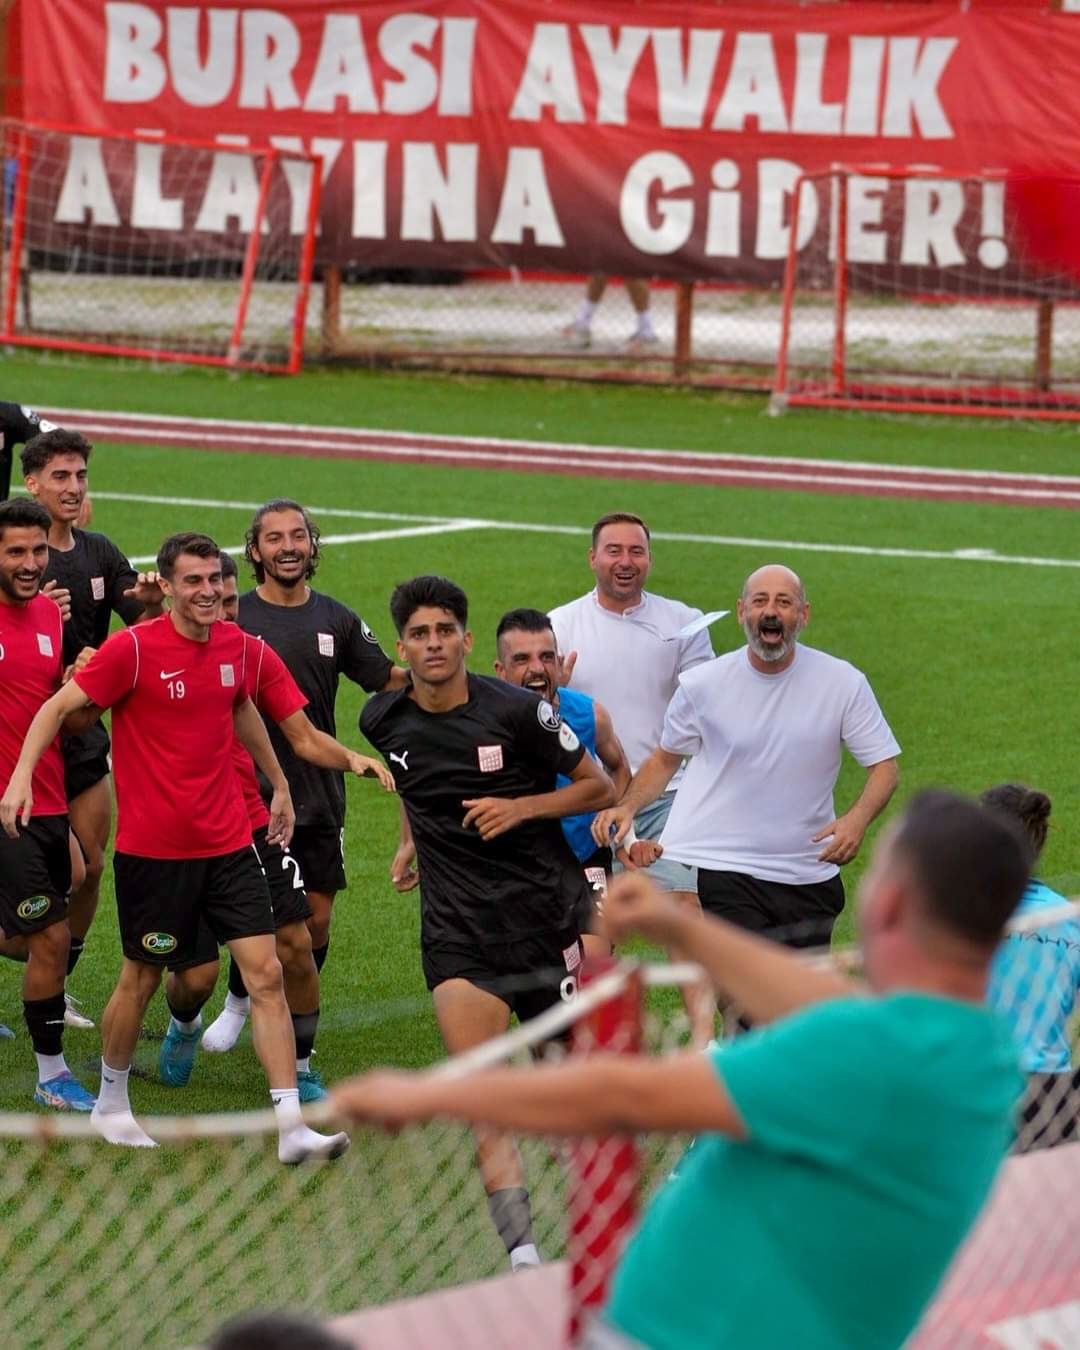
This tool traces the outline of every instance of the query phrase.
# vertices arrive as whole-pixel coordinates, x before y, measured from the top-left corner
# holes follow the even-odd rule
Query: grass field
[[[153,555],[163,535],[180,528],[206,529],[228,548],[241,542],[253,502],[291,494],[311,505],[326,534],[396,529],[394,520],[355,521],[335,511],[487,518],[581,529],[581,535],[486,529],[328,546],[316,585],[359,610],[392,651],[387,599],[394,582],[422,571],[443,571],[464,586],[471,599],[476,671],[490,671],[495,621],[511,605],[554,605],[589,588],[585,530],[596,516],[615,507],[639,512],[659,531],[778,540],[775,549],[668,540],[657,546],[650,588],[706,609],[730,606],[747,571],[776,557],[802,572],[814,610],[805,639],[865,669],[904,749],[900,800],[927,783],[976,791],[994,781],[1017,778],[1044,787],[1055,801],[1054,828],[1041,871],[1047,881],[1069,891],[1080,882],[1080,799],[1073,736],[1077,640],[1072,620],[1080,574],[1072,567],[996,564],[973,558],[886,557],[800,550],[799,544],[940,552],[975,550],[1080,563],[1076,518],[1072,511],[689,486],[304,458],[301,433],[294,458],[98,445],[91,468],[95,523],[133,556]],[[772,421],[760,400],[645,389],[312,371],[293,381],[23,358],[5,362],[3,396],[36,405],[159,412],[667,448],[697,449],[1034,472],[1077,474],[1080,434],[1070,428],[806,413]],[[337,900],[316,1061],[329,1081],[378,1063],[424,1064],[440,1054],[419,967],[417,900],[392,891],[387,874],[396,828],[396,804],[365,783],[350,783],[347,839],[348,892]],[[172,1091],[155,1082],[156,1039],[141,1047],[132,1104],[143,1113],[253,1108],[265,1103],[265,1089],[247,1037],[231,1056],[202,1056],[189,1089]],[[33,1061],[20,1017],[18,967],[0,971],[0,1019],[20,1029],[16,1040],[1,1044],[0,1110],[26,1110],[34,1082]],[[71,987],[97,1019],[119,966],[111,887],[106,885],[97,922]],[[100,1043],[94,1031],[67,1033],[68,1059],[94,1088]],[[360,691],[344,685],[338,703],[340,736],[356,744]],[[717,651],[739,645],[740,634],[731,618],[712,629]],[[837,789],[841,804],[855,796],[861,774],[848,764]],[[148,1034],[161,1035],[168,1016],[159,996],[148,1015]],[[849,901],[865,861],[865,852],[846,872]],[[851,935],[850,902],[839,936]],[[352,1307],[348,1288],[333,1304]]]

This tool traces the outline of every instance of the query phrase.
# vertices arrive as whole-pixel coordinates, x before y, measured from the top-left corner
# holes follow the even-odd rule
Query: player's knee
[[[252,999],[257,1001],[281,996],[283,989],[283,975],[281,962],[273,951],[264,957],[260,957],[242,969],[245,984]]]
[[[170,976],[168,992],[171,1000],[179,1007],[191,1008],[200,1007],[210,998],[216,984],[219,971],[219,962],[215,961],[175,973]]]
[[[125,959],[117,987],[118,994],[137,1003],[143,1008],[147,1006],[160,984],[163,972],[161,968]]]
[[[312,952],[313,942],[306,923],[288,924],[276,932],[276,951],[283,970],[290,975],[307,974],[313,963]]]
[[[65,922],[57,922],[28,937],[27,944],[29,959],[43,970],[60,974],[61,980],[66,972],[66,966],[70,942],[70,930]]]

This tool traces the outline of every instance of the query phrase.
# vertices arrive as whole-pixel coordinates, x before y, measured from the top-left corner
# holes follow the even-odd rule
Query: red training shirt
[[[248,697],[246,644],[243,633],[231,623],[214,622],[207,641],[194,641],[178,633],[169,614],[112,634],[74,680],[86,696],[101,707],[112,707],[113,768],[118,808],[117,851],[155,859],[172,859],[221,856],[250,846],[253,835],[233,761],[234,709]]]
[[[261,639],[244,633],[247,646],[247,689],[257,708],[272,722],[280,723],[309,703],[278,654]],[[242,741],[234,734],[233,747],[233,762],[238,775],[252,832],[269,825],[270,815],[259,788],[254,762]]]
[[[0,603],[0,702],[4,711],[0,719],[0,781],[6,790],[31,722],[43,703],[59,689],[62,677],[62,618],[58,605],[41,593],[24,605]],[[64,815],[67,811],[63,763],[58,736],[47,748],[32,776],[33,812],[35,816]]]

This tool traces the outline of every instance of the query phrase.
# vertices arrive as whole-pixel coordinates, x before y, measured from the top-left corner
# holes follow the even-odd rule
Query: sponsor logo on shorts
[[[317,647],[320,655],[332,658],[335,653],[335,640],[333,634],[320,632],[317,635]]]
[[[91,577],[91,592],[93,600],[98,601],[104,600],[105,596],[105,585],[103,576]]]
[[[537,716],[542,727],[553,732],[559,731],[561,719],[559,714],[550,702],[544,700],[540,700],[537,707]]]
[[[140,943],[150,954],[163,955],[173,952],[178,945],[177,940],[174,936],[163,932],[152,932],[144,935]]]
[[[38,919],[48,911],[52,903],[50,897],[43,895],[35,895],[23,900],[18,906],[16,911],[19,918],[28,921]]]
[[[559,736],[560,744],[565,751],[571,752],[577,749],[580,745],[580,741],[576,734],[565,721],[559,728]]]
[[[378,646],[378,640],[376,636],[369,626],[361,618],[360,623],[361,632],[364,639],[370,643]]]
[[[478,764],[482,773],[495,772],[501,770],[504,764],[502,744],[490,746],[477,746]]]
[[[222,687],[235,687],[235,675],[234,666],[230,663],[223,663],[219,665],[220,677]]]
[[[40,654],[50,658],[54,655],[53,648],[52,639],[49,634],[39,632],[37,635],[37,642]]]

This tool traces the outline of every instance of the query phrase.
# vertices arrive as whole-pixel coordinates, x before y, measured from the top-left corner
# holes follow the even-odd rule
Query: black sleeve
[[[376,749],[385,754],[381,732],[390,699],[389,695],[376,695],[365,703],[359,714],[358,725],[361,732]]]
[[[577,766],[585,754],[585,749],[569,725],[561,721],[559,714],[546,700],[530,698],[521,702],[517,717],[516,744],[523,755],[545,772],[560,773],[569,776]]]
[[[109,541],[108,566],[108,592],[111,609],[119,616],[126,626],[130,626],[141,618],[144,607],[136,598],[124,596],[124,592],[134,586],[137,581],[137,573],[121,550]]]
[[[6,500],[10,494],[10,489],[14,455],[14,446],[31,440],[42,430],[41,421],[37,413],[16,403],[0,402],[0,440],[2,444],[0,451],[0,500]],[[53,424],[46,423],[47,430]]]
[[[343,614],[344,621],[340,644],[342,673],[369,693],[383,689],[389,680],[393,664],[382,650],[375,635],[360,617],[347,610]]]

